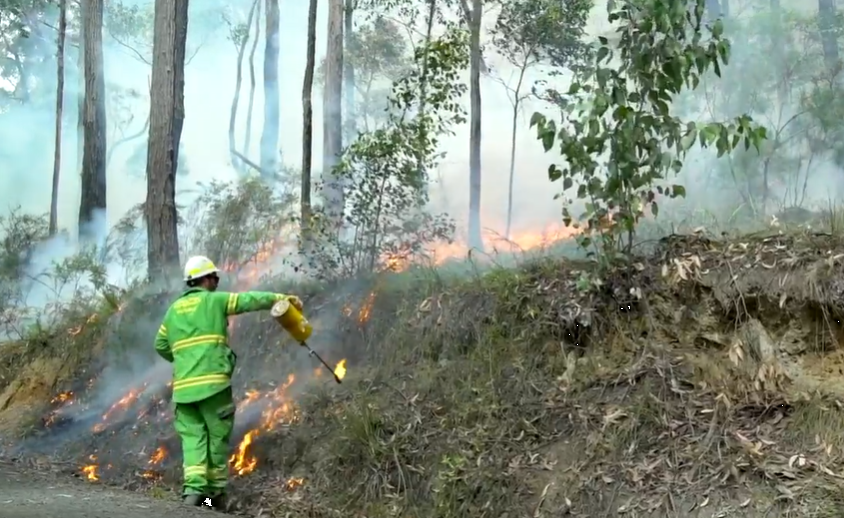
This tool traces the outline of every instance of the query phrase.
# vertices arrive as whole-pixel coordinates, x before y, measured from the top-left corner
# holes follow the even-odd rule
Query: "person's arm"
[[[155,351],[165,360],[172,363],[173,361],[173,356],[167,336],[167,329],[164,323],[162,323],[155,337]]]
[[[291,300],[291,303],[295,301],[294,305],[301,305],[297,297],[288,295],[269,292],[250,291],[241,293],[229,292],[215,292],[214,295],[220,298],[221,302],[224,301],[227,315],[236,315],[244,313],[266,310],[271,309],[274,304],[279,301],[285,299]]]

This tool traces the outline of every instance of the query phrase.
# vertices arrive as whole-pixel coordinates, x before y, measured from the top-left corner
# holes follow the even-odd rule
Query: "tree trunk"
[[[344,140],[343,145],[348,146],[355,139],[357,128],[355,114],[355,72],[354,65],[351,59],[344,59],[344,82],[343,86],[345,99]],[[358,0],[345,0],[344,17],[344,49],[345,55],[352,55],[351,47],[353,39],[353,29],[354,11]]]
[[[82,173],[82,165],[84,150],[84,121],[85,99],[84,56],[84,37],[80,36],[80,42],[78,47],[77,58],[77,114],[76,143],[77,147],[76,152],[76,171],[81,177]]]
[[[104,0],[82,0],[82,18],[84,49],[85,101],[83,122],[84,128],[84,140],[79,218],[79,235],[81,240],[105,239],[107,230],[106,221],[106,121],[102,37]]]
[[[184,77],[185,51],[188,23],[188,0],[155,0],[152,77],[151,84],[149,144],[147,158],[147,194],[146,207],[149,277],[153,279],[175,272],[179,265],[179,249],[177,227],[177,211],[175,199],[175,182],[181,133],[184,120]]]
[[[243,165],[237,156],[235,134],[237,113],[242,82],[242,66],[251,27],[256,8],[260,0],[254,0],[248,14],[246,25],[247,31],[242,41],[238,42],[238,53],[236,65],[236,82],[230,110],[230,117],[228,131],[230,158],[233,166],[242,172]],[[249,151],[244,150],[245,153]]]
[[[509,240],[511,233],[513,199],[515,168],[518,117],[521,99],[521,90],[528,65],[526,60],[521,67],[518,80],[515,88],[513,92],[513,108],[511,124],[511,142],[508,189],[508,198],[507,215],[505,237]]]
[[[481,201],[481,107],[480,74],[481,59],[480,50],[480,30],[482,14],[482,0],[473,0],[471,12],[470,65],[470,198],[468,234],[469,246],[479,250],[483,250],[480,209]]]
[[[245,137],[244,140],[243,155],[250,156],[251,139],[254,108],[254,102],[256,86],[256,77],[254,61],[260,35],[261,2],[257,1],[257,11],[254,22],[254,37],[249,58],[250,84],[250,89],[247,113]]]
[[[278,168],[278,159],[279,151],[278,147],[280,126],[280,97],[278,73],[279,49],[279,20],[280,16],[278,0],[266,0],[266,42],[264,60],[264,122],[260,147],[260,163],[262,175],[269,178],[274,177]]]
[[[828,70],[833,76],[837,74],[840,69],[840,62],[838,42],[836,38],[835,23],[836,10],[834,0],[818,0],[819,18],[818,18],[824,58]]]
[[[59,22],[57,48],[57,78],[55,122],[55,141],[51,199],[49,226],[49,235],[54,236],[57,232],[57,216],[59,184],[61,169],[61,155],[63,109],[64,87],[64,78],[65,40],[67,24],[67,17],[66,0],[59,0]]]
[[[325,198],[327,217],[332,225],[332,231],[339,234],[343,219],[344,203],[343,179],[338,177],[334,169],[338,164],[342,153],[342,89],[344,61],[343,44],[343,22],[344,0],[329,0],[326,56],[325,65],[325,82],[323,104],[323,167]]]
[[[436,0],[428,0],[428,13],[426,23],[426,30],[424,43],[425,47],[421,70],[419,93],[420,100],[418,118],[423,121],[426,113],[427,103],[427,93],[429,66],[428,53],[432,37],[432,33],[436,11]],[[427,138],[429,128],[426,128],[418,133],[417,153],[416,162],[418,174],[423,186],[421,194],[423,203],[427,202],[429,189],[426,166],[425,165],[425,157],[421,150],[425,139]]]
[[[314,76],[315,60],[316,19],[318,0],[310,0],[309,6],[306,54],[306,65],[303,83],[302,95],[303,117],[301,188],[300,186],[301,204],[301,226],[300,230],[301,240],[300,247],[303,253],[307,253],[311,246],[311,186],[313,124],[312,93]]]

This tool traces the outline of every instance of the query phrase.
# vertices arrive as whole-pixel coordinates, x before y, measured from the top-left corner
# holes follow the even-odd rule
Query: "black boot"
[[[211,507],[217,511],[226,512],[227,508],[227,500],[225,495],[223,494],[211,498]]]
[[[183,495],[183,503],[186,505],[195,507],[203,504],[206,499],[203,495],[193,494]]]

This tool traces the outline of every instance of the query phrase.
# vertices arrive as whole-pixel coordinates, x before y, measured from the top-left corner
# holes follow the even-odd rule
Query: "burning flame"
[[[66,392],[60,393],[51,399],[51,404],[57,404],[66,403],[71,400],[73,396],[73,392]]]
[[[368,321],[375,301],[375,292],[371,292],[367,297],[360,309],[358,313],[358,321],[361,323]]]
[[[291,478],[286,481],[285,486],[288,491],[292,491],[304,484],[304,478]]]
[[[257,465],[257,459],[249,454],[249,446],[252,444],[254,437],[258,435],[259,430],[255,429],[250,431],[246,434],[235,452],[231,457],[229,462],[236,473],[241,476],[252,472]]]
[[[156,465],[161,463],[167,456],[167,452],[164,446],[159,446],[153,453],[148,461],[148,465]]]
[[[347,371],[346,364],[347,360],[343,358],[336,366],[334,370],[334,374],[340,379],[344,379]]]
[[[92,481],[97,481],[100,479],[98,473],[98,466],[96,463],[97,457],[93,454],[88,457],[95,464],[90,464],[82,467],[82,473],[86,476],[87,480]]]
[[[140,388],[132,389],[111,406],[107,412],[102,417],[101,422],[94,425],[93,430],[94,433],[100,433],[106,428],[111,417],[117,412],[122,412],[128,410],[137,400],[148,384],[144,383]]]
[[[167,456],[167,449],[163,446],[159,446],[152,454],[147,462],[148,466],[155,466],[161,464]],[[152,469],[148,469],[141,474],[142,477],[148,479],[157,479],[161,477],[160,473]]]

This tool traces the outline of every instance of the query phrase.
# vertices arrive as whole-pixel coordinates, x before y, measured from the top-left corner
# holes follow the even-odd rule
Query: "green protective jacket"
[[[173,402],[178,403],[192,403],[203,400],[231,386],[231,377],[236,365],[236,356],[228,344],[228,322],[227,317],[248,312],[268,310],[278,301],[284,299],[286,295],[267,292],[251,292],[235,293],[215,291],[211,292],[201,288],[191,288],[184,292],[169,308],[155,338],[155,349],[160,356],[173,364]]]

